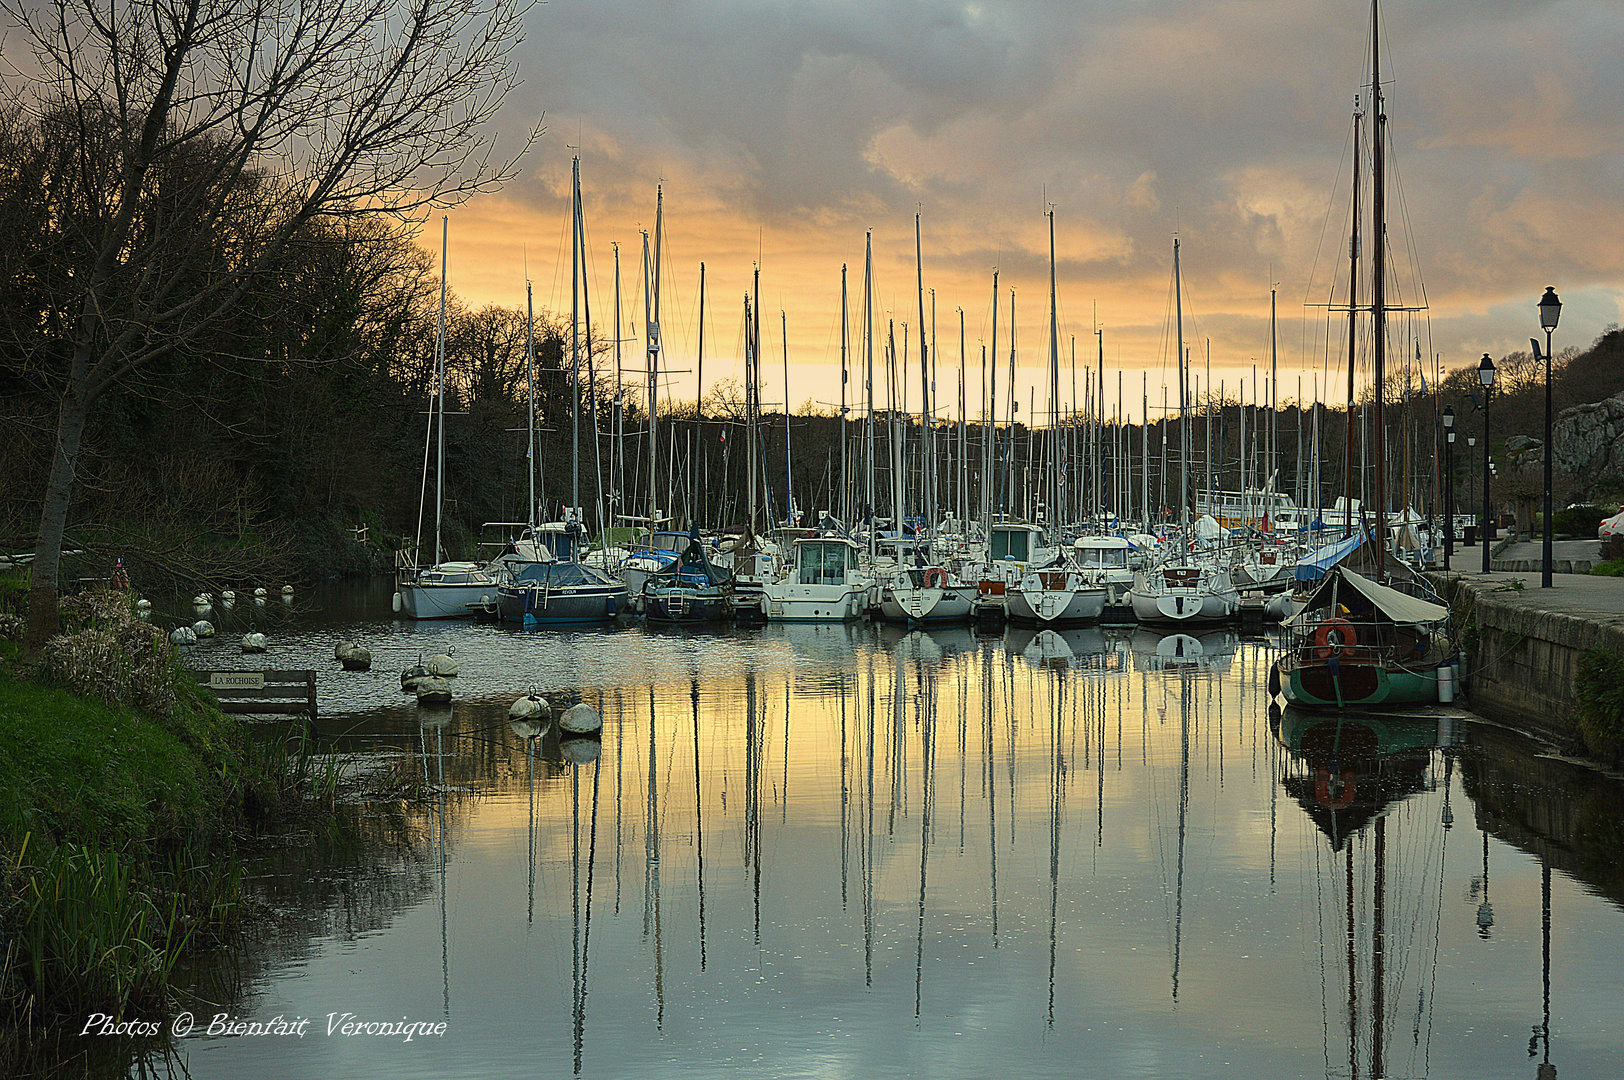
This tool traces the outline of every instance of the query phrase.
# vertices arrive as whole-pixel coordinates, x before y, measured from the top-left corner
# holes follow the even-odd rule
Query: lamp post
[[[1452,406],[1445,406],[1442,413],[1442,422],[1445,434],[1446,446],[1446,469],[1444,487],[1445,513],[1444,534],[1445,556],[1445,570],[1449,569],[1453,555],[1453,447],[1455,440],[1454,422],[1455,416]]]
[[[1557,325],[1561,309],[1561,303],[1553,287],[1548,287],[1538,305],[1541,324],[1546,336],[1545,363],[1544,464],[1544,509],[1542,555],[1542,588],[1552,587],[1553,561],[1553,484],[1552,461],[1552,368],[1551,345],[1552,334]]]
[[[1489,538],[1491,533],[1490,502],[1489,409],[1496,369],[1490,355],[1485,353],[1478,366],[1478,374],[1484,390],[1484,434],[1483,509],[1484,531],[1481,567],[1482,574],[1490,573],[1490,549]]]

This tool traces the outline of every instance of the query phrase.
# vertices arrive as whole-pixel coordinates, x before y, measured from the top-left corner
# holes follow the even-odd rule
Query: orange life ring
[[[923,576],[924,588],[946,588],[948,584],[948,577],[945,571],[939,567],[932,567],[925,570]]]
[[[1316,801],[1324,808],[1335,810],[1345,809],[1352,804],[1356,790],[1355,775],[1351,771],[1342,773],[1340,779],[1340,789],[1336,797],[1331,795],[1331,777],[1327,768],[1320,768],[1316,776]]]
[[[1357,636],[1351,623],[1342,618],[1330,618],[1321,623],[1316,629],[1314,636],[1317,655],[1321,658],[1328,658],[1339,653],[1352,657],[1357,641]]]

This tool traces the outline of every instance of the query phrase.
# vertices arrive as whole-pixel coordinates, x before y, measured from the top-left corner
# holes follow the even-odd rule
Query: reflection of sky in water
[[[568,1076],[574,1067],[577,942],[586,937],[581,1076],[950,1077],[1003,1075],[1192,1077],[1349,1075],[1348,853],[1352,851],[1358,1075],[1371,1068],[1374,826],[1338,852],[1278,779],[1296,765],[1271,735],[1263,693],[1266,650],[1225,633],[1169,650],[1156,635],[1090,631],[983,638],[961,629],[929,635],[851,627],[793,627],[719,636],[615,633],[525,634],[491,628],[367,625],[379,690],[357,693],[368,729],[416,745],[415,707],[398,697],[399,662],[455,641],[467,697],[448,730],[448,775],[478,791],[452,817],[444,881],[364,933],[320,936],[297,961],[271,967],[240,1014],[250,1019],[352,1012],[371,1020],[449,1020],[443,1039],[192,1040],[184,1045],[193,1077]],[[1450,766],[1451,831],[1442,830],[1444,755],[1423,749],[1425,784],[1384,808],[1384,1065],[1392,1076],[1534,1075],[1526,1044],[1542,1017],[1541,867],[1530,855],[1491,837],[1488,857],[1495,926],[1478,936],[1484,848],[1459,766]],[[1604,1075],[1617,1050],[1620,911],[1559,871],[1552,881],[1551,1058],[1566,1075]],[[602,753],[594,767],[537,762],[533,821],[524,747],[505,725],[506,704],[533,686],[546,692],[577,687],[605,713]],[[322,666],[338,628],[310,636],[311,665]]]

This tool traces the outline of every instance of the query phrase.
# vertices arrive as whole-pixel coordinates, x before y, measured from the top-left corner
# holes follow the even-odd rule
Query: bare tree
[[[326,0],[320,4],[273,0],[2,0],[0,6],[32,52],[32,64],[8,62],[11,103],[64,148],[49,184],[58,257],[71,287],[49,299],[62,332],[40,344],[41,360],[62,366],[60,406],[33,567],[26,646],[37,650],[57,628],[58,572],[80,444],[91,406],[160,356],[202,344],[258,279],[273,270],[310,224],[325,218],[384,215],[417,222],[431,209],[495,188],[515,175],[518,157],[495,161],[488,123],[516,81],[513,53],[530,0]],[[530,130],[519,155],[542,133],[539,125]]]

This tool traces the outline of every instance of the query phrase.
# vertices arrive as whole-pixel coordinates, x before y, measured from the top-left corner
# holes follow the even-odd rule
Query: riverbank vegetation
[[[235,849],[280,822],[331,807],[337,773],[313,765],[307,743],[252,739],[242,721],[222,714],[209,693],[184,671],[165,635],[136,618],[126,592],[90,591],[63,606],[63,634],[51,640],[35,664],[21,660],[23,585],[14,578],[0,578],[0,839],[0,1066],[31,1053],[39,1036],[59,1034],[96,1012],[116,1018],[163,1016],[170,1003],[171,977],[181,958],[231,942],[249,913]]]

